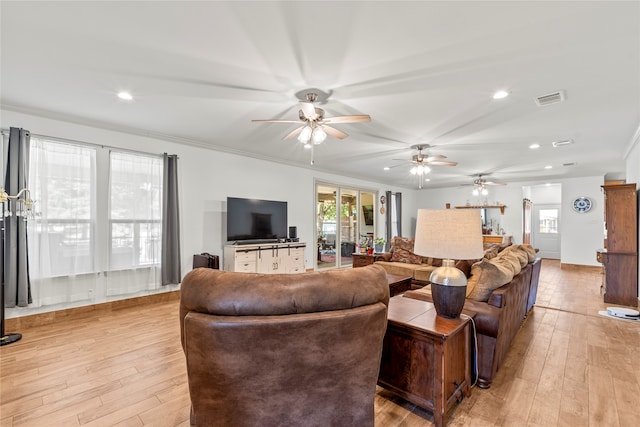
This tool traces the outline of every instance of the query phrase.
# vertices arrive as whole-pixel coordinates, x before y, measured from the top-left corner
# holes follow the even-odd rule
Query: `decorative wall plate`
[[[583,197],[577,197],[573,202],[573,208],[576,212],[581,213],[585,213],[589,211],[592,207],[592,200],[588,197]]]

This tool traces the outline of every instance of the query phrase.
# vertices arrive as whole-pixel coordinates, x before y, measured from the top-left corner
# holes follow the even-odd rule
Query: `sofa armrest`
[[[391,259],[392,255],[389,251],[388,253],[384,253],[374,254],[374,262],[377,261],[384,261],[389,262]]]
[[[491,293],[487,302],[490,305],[501,309],[504,305],[505,299],[504,294],[508,291],[507,286],[502,286]]]

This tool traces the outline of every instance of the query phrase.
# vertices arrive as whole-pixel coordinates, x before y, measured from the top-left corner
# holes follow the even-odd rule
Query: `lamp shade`
[[[435,258],[459,260],[469,260],[482,258],[484,254],[482,235],[482,222],[479,209],[461,209],[457,210],[451,209],[438,210],[418,209],[414,251],[418,255]]]

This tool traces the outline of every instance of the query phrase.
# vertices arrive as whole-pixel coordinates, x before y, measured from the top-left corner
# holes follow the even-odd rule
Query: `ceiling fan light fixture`
[[[484,196],[488,195],[488,191],[487,189],[483,187],[481,191],[481,194]]]
[[[317,145],[320,144],[326,139],[327,135],[325,131],[321,128],[320,127],[316,127],[313,131],[312,138],[313,139],[313,143]]]
[[[478,188],[474,188],[472,192],[473,197],[474,196],[478,196],[479,195],[479,191]]]
[[[312,133],[313,129],[309,126],[305,126],[298,136],[298,140],[303,144],[307,144],[311,138]]]

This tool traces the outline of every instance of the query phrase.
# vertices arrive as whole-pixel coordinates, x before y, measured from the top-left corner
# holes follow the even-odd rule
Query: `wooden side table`
[[[378,384],[392,391],[407,400],[433,413],[435,426],[439,427],[445,425],[445,416],[454,405],[470,394],[472,353],[470,344],[471,340],[471,326],[469,318],[465,316],[458,319],[448,319],[437,316],[433,304],[425,301],[416,300],[399,295],[390,299],[388,314],[388,325],[384,340],[382,358]]]
[[[374,260],[374,256],[372,255],[360,253],[353,253],[352,256],[352,265],[354,268],[358,267],[362,267],[373,264]]]

